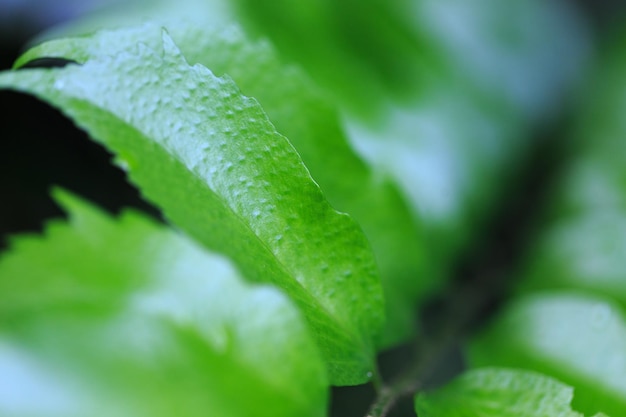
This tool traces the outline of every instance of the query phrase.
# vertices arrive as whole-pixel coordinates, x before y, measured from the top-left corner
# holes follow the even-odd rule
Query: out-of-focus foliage
[[[56,221],[48,225],[44,236],[23,236],[14,240],[12,250],[0,259],[0,414],[7,417],[166,416],[177,414],[188,416],[324,416],[327,399],[327,379],[325,366],[304,321],[294,305],[273,287],[246,285],[230,262],[205,250],[187,238],[134,212],[126,212],[115,220],[67,193],[57,193],[58,198],[70,213],[69,222]]]
[[[626,257],[626,166],[623,161],[626,131],[624,115],[626,108],[626,55],[623,50],[623,38],[618,38],[614,45],[606,50],[589,85],[589,90],[582,101],[579,118],[572,130],[572,136],[575,141],[572,157],[555,186],[555,194],[541,234],[536,244],[528,250],[528,263],[524,272],[524,278],[520,283],[520,291],[531,291],[541,289],[582,289],[621,303],[622,307],[626,307],[626,269],[623,264]]]
[[[527,264],[522,268],[514,299],[472,343],[469,353],[471,366],[504,366],[531,369],[559,379],[575,388],[574,408],[589,414],[601,411],[614,415],[626,414],[626,318],[624,314],[626,291],[624,280],[624,205],[626,190],[622,179],[624,171],[621,155],[626,131],[622,115],[625,85],[623,49],[612,47],[598,66],[595,77],[590,78],[572,134],[574,145],[564,170],[551,189],[549,209],[542,219],[539,236],[526,250]]]

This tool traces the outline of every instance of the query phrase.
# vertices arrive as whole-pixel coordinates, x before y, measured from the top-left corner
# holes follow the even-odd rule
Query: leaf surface
[[[549,377],[533,372],[495,368],[484,368],[469,371],[438,390],[418,394],[415,402],[416,410],[420,417],[568,417],[584,417],[580,413],[573,411],[570,404],[574,396],[572,388]]]
[[[297,67],[284,65],[268,42],[248,40],[237,26],[231,25],[219,30],[173,21],[167,24],[168,30],[188,61],[205,65],[217,74],[225,74],[232,77],[245,94],[258,100],[278,130],[289,138],[325,195],[334,207],[351,215],[364,230],[373,247],[380,268],[386,303],[386,325],[379,345],[388,346],[408,337],[416,330],[415,305],[434,284],[434,275],[426,270],[426,244],[424,234],[399,192],[381,173],[370,168],[352,149],[341,127],[337,111],[314,83]],[[106,41],[113,35],[109,32],[100,32],[94,36],[47,42],[33,48],[19,59],[18,66],[31,60],[50,55],[61,55],[82,63],[101,54],[108,48],[113,53],[113,46]],[[155,25],[145,25],[138,28],[126,28],[116,31],[115,37],[124,37],[126,43],[157,39],[160,28]]]
[[[119,163],[146,197],[161,208],[169,220],[208,248],[225,254],[235,262],[246,278],[256,282],[269,282],[280,286],[302,309],[326,358],[334,384],[355,384],[365,382],[373,373],[373,338],[378,334],[384,319],[382,294],[377,267],[368,242],[356,223],[346,215],[336,212],[327,202],[291,144],[278,133],[256,101],[243,96],[230,79],[217,77],[201,65],[189,66],[167,33],[136,45],[132,36],[118,36],[113,31],[107,39],[95,38],[96,45],[105,44],[101,55],[91,56],[84,64],[51,70],[25,70],[0,74],[0,86],[34,94],[58,107],[96,140],[117,154]]]
[[[615,305],[591,296],[555,293],[528,296],[511,303],[489,328],[475,339],[470,348],[470,361],[473,366],[500,366],[530,369],[557,378],[576,389],[573,406],[589,415],[600,411],[613,415],[626,415],[626,319],[622,310]]]
[[[290,140],[333,207],[351,215],[363,229],[372,245],[380,268],[386,303],[386,325],[378,345],[387,346],[409,337],[417,329],[415,306],[434,285],[434,276],[424,269],[426,264],[426,244],[423,233],[399,192],[384,175],[368,166],[352,149],[341,126],[337,111],[319,89],[299,68],[284,64],[269,43],[261,41],[251,42],[235,24],[216,29],[210,25],[200,26],[175,19],[167,23],[168,30],[189,63],[200,63],[216,74],[226,74],[233,79],[245,94],[258,100],[278,130]],[[155,25],[145,25],[137,28],[124,28],[114,32],[101,32],[93,36],[46,42],[31,49],[17,61],[17,66],[51,54],[65,56],[82,63],[107,51],[112,54],[115,47],[106,41],[111,37],[124,38],[127,44],[156,39],[160,28]],[[149,45],[156,49],[159,44]]]
[[[328,382],[324,362],[297,308],[274,287],[245,284],[232,264],[223,258],[208,252],[191,240],[134,212],[126,212],[116,220],[66,193],[57,193],[57,197],[70,213],[69,222],[55,221],[48,225],[44,237],[26,236],[15,239],[11,250],[0,258],[0,414],[8,417],[153,416],[183,415],[188,416],[324,416],[326,407]]]
[[[364,230],[373,247],[379,267],[386,301],[386,324],[379,345],[388,346],[408,338],[417,329],[415,307],[433,285],[434,277],[425,269],[427,246],[423,232],[397,189],[384,174],[367,165],[355,152],[345,135],[336,108],[331,105],[328,98],[298,67],[285,65],[268,42],[247,40],[240,29],[235,26],[208,34],[206,28],[191,29],[187,26],[172,25],[172,33],[188,61],[201,63],[217,73],[231,76],[244,93],[257,99],[279,131],[288,137],[333,207],[350,214]]]

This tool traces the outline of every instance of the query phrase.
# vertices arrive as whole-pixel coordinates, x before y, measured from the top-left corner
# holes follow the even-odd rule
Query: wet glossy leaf
[[[112,33],[106,43],[118,51],[92,57],[86,63],[53,70],[25,70],[0,74],[0,86],[34,94],[60,108],[92,137],[116,153],[120,164],[149,200],[161,207],[169,220],[207,247],[230,256],[248,280],[278,284],[302,309],[328,362],[333,384],[354,384],[366,381],[373,372],[373,340],[383,324],[383,302],[378,273],[369,244],[357,225],[347,215],[336,212],[327,202],[290,143],[276,131],[256,101],[242,95],[231,80],[217,77],[201,65],[190,66],[167,34],[138,45],[130,38]],[[145,44],[159,44],[156,50]]]
[[[428,246],[423,232],[398,191],[383,174],[372,169],[352,149],[342,129],[337,110],[315,84],[299,68],[283,64],[269,43],[249,41],[237,26],[232,25],[220,30],[173,21],[168,23],[168,30],[188,61],[205,65],[218,75],[225,74],[233,78],[243,93],[258,100],[278,130],[289,138],[325,195],[336,209],[350,214],[364,230],[373,247],[379,265],[387,304],[386,325],[380,344],[386,346],[407,338],[416,328],[414,306],[434,284],[435,276],[425,269]],[[94,36],[47,42],[30,50],[18,60],[19,65],[42,56],[63,55],[82,63],[106,51],[113,54],[115,47],[106,41],[114,35],[108,32],[101,32]],[[146,25],[136,28],[127,28],[116,31],[115,38],[124,38],[127,43],[138,43],[158,39],[159,27],[155,25]]]

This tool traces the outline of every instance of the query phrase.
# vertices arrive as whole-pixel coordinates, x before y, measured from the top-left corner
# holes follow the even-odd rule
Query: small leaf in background
[[[57,198],[70,213],[70,221],[54,221],[47,226],[44,237],[25,236],[14,239],[11,250],[0,259],[0,415],[9,417],[166,416],[317,416],[325,415],[328,391],[325,365],[301,315],[293,304],[275,288],[246,285],[228,260],[207,252],[189,239],[134,212],[126,212],[116,220],[65,192],[57,192]]]
[[[626,317],[619,307],[601,299],[586,295],[553,293],[524,297],[510,303],[506,309],[495,318],[493,323],[481,334],[476,337],[470,347],[470,362],[472,366],[499,366],[530,369],[556,378],[574,387],[576,395],[572,406],[578,410],[591,414],[601,411],[614,416],[626,415]]]
[[[430,264],[444,270],[458,254],[458,250],[474,237],[497,192],[503,172],[512,166],[514,158],[523,154],[522,137],[517,130],[521,128],[518,117],[506,112],[496,115],[485,108],[478,97],[473,96],[467,91],[461,93],[438,84],[423,93],[421,98],[410,106],[389,106],[375,123],[364,123],[354,118],[347,120],[347,128],[353,144],[371,165],[394,180],[409,203],[414,216],[422,220],[428,241]]]
[[[419,417],[585,417],[580,413],[573,411],[570,404],[574,395],[572,388],[556,380],[534,372],[496,368],[485,368],[468,371],[445,386],[434,391],[421,393],[416,396],[415,405]]]
[[[626,150],[623,138],[626,134],[626,122],[623,116],[626,109],[626,55],[624,51],[624,32],[614,37],[602,48],[592,71],[586,79],[585,88],[577,104],[576,116],[571,122],[567,165],[554,188],[555,193],[550,213],[550,219],[561,219],[565,216],[577,215],[610,211],[626,212],[626,172],[623,156]]]
[[[599,209],[593,214],[574,216],[545,228],[543,234],[531,250],[528,259],[529,263],[523,275],[525,279],[520,282],[520,291],[534,291],[542,289],[580,289],[620,303],[626,311],[626,269],[623,264],[626,257],[626,214],[615,210],[607,210]]]
[[[620,147],[599,152],[588,152],[569,161],[567,168],[559,180],[553,200],[546,217],[550,221],[560,221],[565,217],[594,215],[600,212],[614,211],[626,213],[626,170],[621,156],[625,152]],[[620,133],[621,138],[626,133]]]
[[[110,31],[110,38],[100,41],[117,46],[117,53],[95,57],[83,64],[48,70],[25,70],[0,74],[0,87],[32,93],[58,107],[96,140],[116,153],[120,164],[146,197],[161,208],[168,219],[208,248],[223,253],[233,260],[248,280],[277,284],[299,305],[307,319],[327,360],[333,384],[340,385],[357,384],[367,381],[375,371],[373,339],[378,335],[384,321],[384,305],[378,272],[370,246],[361,230],[349,216],[337,212],[327,202],[291,144],[277,132],[257,102],[242,95],[231,80],[217,77],[201,65],[190,66],[167,33],[145,42],[160,45],[156,50]]]

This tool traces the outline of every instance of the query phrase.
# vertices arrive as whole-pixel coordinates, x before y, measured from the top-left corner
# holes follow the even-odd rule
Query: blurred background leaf
[[[0,375],[0,414],[7,417],[152,416],[169,416],[180,413],[186,416],[324,416],[326,411],[328,380],[324,363],[304,321],[294,305],[274,287],[245,285],[240,274],[226,258],[209,253],[182,235],[133,211],[114,219],[88,204],[64,192],[56,191],[57,198],[70,214],[70,221],[55,221],[48,224],[44,236],[21,236],[14,239],[12,249],[0,258]]]

